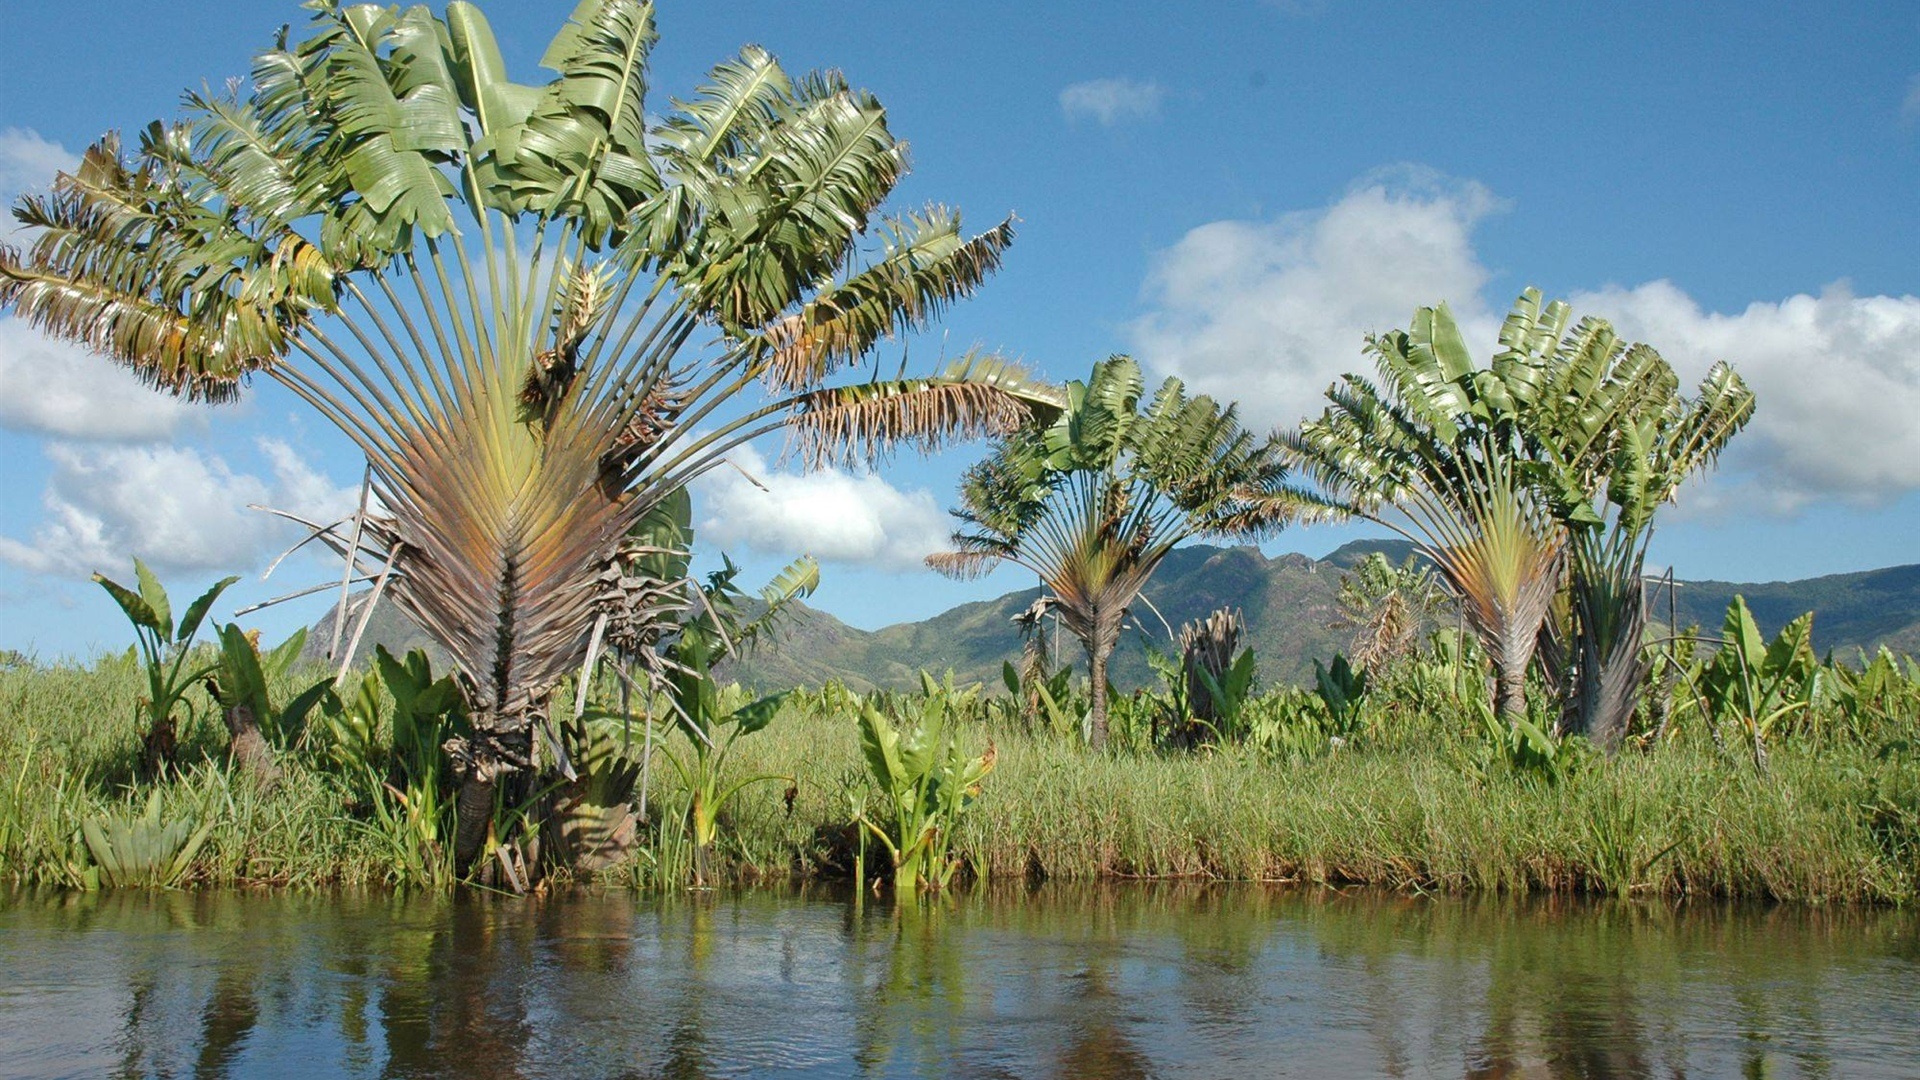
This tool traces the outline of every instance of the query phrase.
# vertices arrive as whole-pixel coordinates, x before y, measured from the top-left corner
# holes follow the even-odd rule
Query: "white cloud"
[[[10,389],[0,396],[0,428],[79,439],[140,440],[164,439],[174,433],[193,407],[145,389],[132,374],[76,345],[54,342],[19,320],[0,317],[0,385]],[[46,190],[56,172],[77,167],[77,156],[30,130],[0,128],[0,200],[9,205],[19,193]],[[9,213],[0,225],[0,242],[25,243],[24,231],[9,231],[13,221]]]
[[[196,406],[144,387],[131,372],[79,346],[51,340],[21,320],[0,318],[0,385],[9,388],[0,398],[0,428],[69,438],[123,441],[158,440],[172,436],[196,410]]]
[[[260,439],[259,450],[272,463],[272,479],[235,471],[221,458],[184,447],[49,444],[45,450],[54,467],[42,499],[46,514],[28,542],[0,535],[0,559],[32,572],[82,577],[97,569],[111,573],[136,555],[162,572],[205,570],[236,572],[254,567],[295,532],[287,522],[248,508],[249,504],[271,505],[309,516],[332,517],[351,511],[356,492],[333,486],[278,440]]]
[[[33,130],[8,127],[0,130],[0,193],[9,197],[29,191],[46,191],[57,172],[74,170],[78,163],[79,157],[59,144],[46,139]]]
[[[1118,78],[1105,78],[1071,84],[1060,91],[1059,100],[1063,113],[1070,121],[1088,119],[1108,127],[1127,120],[1151,119],[1158,114],[1165,90],[1155,82]]]
[[[1416,307],[1448,300],[1474,343],[1492,343],[1498,323],[1478,295],[1490,276],[1470,243],[1473,227],[1500,204],[1486,188],[1475,183],[1450,181],[1429,170],[1403,166],[1368,176],[1329,208],[1286,215],[1274,221],[1219,221],[1195,228],[1157,259],[1146,286],[1150,312],[1131,327],[1137,357],[1159,373],[1178,375],[1194,390],[1241,403],[1242,417],[1252,427],[1290,427],[1324,408],[1324,391],[1342,372],[1372,370],[1361,350],[1364,333],[1404,326]]]
[[[0,205],[0,243],[22,246],[30,239],[29,231],[16,223],[10,212],[16,196],[30,192],[43,193],[49,189],[56,173],[76,169],[79,157],[57,143],[45,139],[32,129],[9,128],[0,129]]]
[[[809,554],[823,561],[868,565],[889,570],[920,569],[926,556],[945,547],[951,528],[933,495],[925,490],[901,491],[876,474],[829,470],[801,473],[769,470],[762,456],[748,446],[730,455],[741,471],[723,466],[705,475],[695,485],[698,537],[726,549],[745,548],[780,559]],[[742,471],[766,486],[757,487]]]
[[[1608,317],[1625,337],[1653,344],[1687,382],[1697,380],[1716,360],[1726,360],[1749,382],[1758,400],[1754,422],[1731,444],[1725,470],[1748,476],[1704,495],[1703,510],[1722,503],[1788,513],[1824,496],[1871,503],[1920,488],[1920,349],[1920,297],[1856,296],[1841,282],[1816,295],[1798,294],[1777,302],[1756,302],[1737,314],[1710,313],[1674,284],[1663,279],[1629,289],[1613,287],[1569,298],[1576,312]]]
[[[1406,169],[1364,181],[1332,206],[1267,222],[1221,221],[1196,228],[1159,257],[1147,284],[1148,313],[1132,326],[1134,347],[1145,364],[1224,400],[1238,400],[1249,425],[1290,427],[1324,408],[1324,389],[1343,371],[1372,371],[1360,348],[1364,332],[1404,326],[1416,306],[1449,299],[1477,357],[1489,355],[1506,298],[1491,308],[1480,294],[1491,276],[1471,243],[1473,226],[1498,204],[1479,184],[1445,182],[1430,172]],[[1575,314],[1610,318],[1625,338],[1653,344],[1691,384],[1719,359],[1733,364],[1758,395],[1756,419],[1731,445],[1717,478],[1684,493],[1688,515],[1754,512],[1793,514],[1822,499],[1872,503],[1920,489],[1920,339],[1920,296],[1855,296],[1844,283],[1727,313],[1709,312],[1673,282],[1657,280],[1629,288],[1613,286],[1569,296]]]

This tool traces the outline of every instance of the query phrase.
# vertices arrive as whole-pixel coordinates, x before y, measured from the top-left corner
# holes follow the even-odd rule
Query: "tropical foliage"
[[[819,567],[810,559],[801,559],[781,572],[758,593],[757,614],[748,614],[745,595],[733,583],[739,569],[730,562],[710,575],[703,589],[702,609],[685,623],[663,653],[669,669],[657,719],[687,735],[685,753],[667,755],[688,794],[685,815],[693,846],[696,883],[707,884],[722,814],[733,797],[749,784],[791,779],[778,775],[732,776],[727,766],[736,741],[764,730],[776,717],[786,693],[779,692],[750,699],[737,692],[723,692],[712,671],[724,657],[753,645],[796,602],[811,594],[819,582]]]
[[[1673,369],[1648,345],[1623,342],[1606,321],[1587,317],[1568,330],[1569,310],[1564,301],[1543,305],[1538,290],[1527,290],[1516,303],[1500,336],[1509,369],[1537,372],[1519,411],[1530,459],[1567,534],[1570,555],[1567,594],[1572,647],[1555,672],[1567,691],[1566,728],[1588,734],[1605,748],[1619,745],[1651,661],[1644,642],[1648,625],[1644,568],[1656,510],[1673,500],[1682,482],[1709,466],[1754,414],[1754,397],[1737,374],[1723,362],[1712,366],[1691,399],[1682,395]]]
[[[177,717],[184,712],[190,720],[194,705],[187,694],[197,682],[216,671],[219,665],[193,653],[193,640],[220,593],[239,579],[230,576],[214,584],[174,620],[167,591],[143,561],[134,558],[137,588],[130,589],[97,573],[92,578],[110,595],[134,628],[138,655],[146,678],[147,691],[135,708],[143,728],[144,756],[148,771],[155,771],[172,762],[177,735]]]
[[[151,124],[130,148],[111,135],[88,148],[76,170],[15,209],[33,237],[30,251],[0,253],[0,308],[115,358],[155,386],[192,400],[228,401],[256,374],[275,380],[333,422],[367,458],[375,500],[348,524],[312,523],[316,535],[448,650],[457,668],[473,731],[450,746],[461,787],[457,852],[463,871],[481,855],[500,782],[516,804],[534,785],[535,738],[558,680],[580,666],[604,597],[587,583],[615,562],[622,536],[656,503],[754,437],[787,427],[808,462],[882,453],[890,446],[1011,430],[1024,416],[1022,373],[991,356],[966,355],[932,376],[838,381],[888,337],[920,329],[983,282],[1013,238],[1008,223],[968,237],[956,212],[939,207],[879,217],[907,162],[880,103],[833,72],[793,76],[757,47],[717,65],[691,96],[648,107],[653,7],[638,0],[583,0],[540,58],[553,77],[538,84],[513,82],[479,8],[341,6],[322,0],[301,39],[283,33],[255,62],[250,82],[227,93],[189,93],[183,120]]]
[[[1494,666],[1497,711],[1508,720],[1524,715],[1526,671],[1560,579],[1565,542],[1540,491],[1524,475],[1525,446],[1517,415],[1533,372],[1505,362],[1514,355],[1509,347],[1489,370],[1476,367],[1450,310],[1445,305],[1417,310],[1410,330],[1369,337],[1366,346],[1377,362],[1379,383],[1351,373],[1327,392],[1332,405],[1288,437],[1289,451],[1320,488],[1312,497],[1323,514],[1365,516],[1413,539],[1438,568]]]
[[[962,482],[953,551],[930,556],[928,563],[945,574],[970,578],[1008,561],[1035,573],[1047,590],[1049,611],[1084,646],[1091,696],[1089,734],[1094,746],[1104,745],[1108,734],[1107,664],[1132,606],[1154,571],[1178,543],[1200,535],[1256,539],[1277,532],[1292,516],[1276,441],[1259,439],[1240,426],[1235,405],[1221,406],[1207,396],[1189,397],[1179,379],[1168,378],[1147,401],[1142,373],[1132,358],[1117,356],[1096,363],[1087,381],[1068,384],[1064,408],[997,441],[992,455],[969,470]]]
[[[864,704],[859,713],[860,744],[872,787],[852,796],[852,814],[863,852],[868,836],[878,842],[888,855],[896,894],[909,895],[919,888],[945,889],[961,864],[953,854],[954,834],[980,792],[980,784],[994,767],[996,753],[991,743],[981,755],[969,754],[956,727],[952,694],[942,695],[932,685],[912,713],[912,726],[902,731],[873,703]]]
[[[1826,679],[1831,678],[1816,659],[1812,647],[1812,613],[1789,622],[1771,641],[1766,640],[1742,597],[1736,596],[1727,613],[1716,649],[1710,657],[1695,663],[1686,677],[1706,721],[1712,725],[1717,738],[1723,725],[1733,726],[1748,740],[1756,767],[1764,770],[1767,765],[1766,743],[1775,730],[1812,709]],[[1868,680],[1886,680],[1886,673],[1869,668],[1861,674]]]
[[[247,632],[234,623],[220,627],[220,663],[210,676],[206,687],[222,711],[235,761],[262,781],[276,778],[275,751],[303,737],[306,719],[332,689],[330,680],[317,680],[281,705],[276,705],[270,683],[289,671],[305,646],[306,632],[300,630],[263,656],[259,648],[257,632]]]
[[[1309,496],[1324,514],[1369,517],[1411,538],[1434,563],[1494,666],[1497,713],[1510,724],[1524,718],[1526,675],[1543,634],[1548,642],[1547,674],[1567,695],[1572,726],[1616,746],[1646,671],[1643,566],[1654,514],[1688,477],[1708,466],[1753,414],[1753,396],[1729,367],[1715,365],[1692,400],[1681,396],[1672,369],[1650,347],[1622,342],[1606,322],[1589,317],[1568,331],[1569,309],[1529,289],[1520,297],[1499,332],[1499,348],[1486,368],[1475,364],[1447,305],[1416,310],[1411,329],[1368,338],[1380,382],[1350,374],[1328,392],[1329,408],[1288,437],[1289,452],[1320,487]],[[1566,601],[1572,648],[1564,649],[1548,625],[1557,597]]]

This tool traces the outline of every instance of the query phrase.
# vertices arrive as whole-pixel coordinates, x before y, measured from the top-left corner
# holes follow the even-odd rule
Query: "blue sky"
[[[1447,299],[1484,344],[1515,293],[1532,283],[1656,346],[1688,377],[1728,359],[1756,386],[1760,413],[1711,480],[1688,488],[1664,520],[1653,555],[1685,576],[1762,581],[1920,561],[1920,263],[1920,10],[1904,4],[1474,5],[1218,2],[1186,8],[1141,4],[663,3],[654,93],[689,91],[707,65],[754,41],[795,69],[834,66],[881,97],[914,156],[898,207],[938,200],[963,208],[978,229],[1017,212],[1020,236],[1000,276],[911,349],[916,364],[983,343],[1066,379],[1116,350],[1225,398],[1260,425],[1294,424],[1338,373],[1362,367],[1361,334],[1404,324],[1414,306]],[[137,550],[182,592],[227,572],[244,573],[243,602],[321,580],[325,566],[295,559],[264,584],[257,577],[288,534],[247,502],[324,512],[349,499],[360,468],[338,435],[269,386],[232,409],[189,409],[146,394],[105,364],[0,319],[0,645],[54,655],[123,644],[118,617],[84,573],[126,574]],[[244,74],[250,55],[301,13],[291,3],[80,3],[10,9],[0,28],[0,195],[36,187],[101,132],[172,114],[181,89]],[[699,493],[708,554],[723,545],[761,576],[804,550],[826,559],[820,605],[863,627],[912,618],[1028,583],[1011,571],[962,585],[913,567],[944,531],[955,478],[975,451],[897,461],[880,475],[793,477],[770,465],[777,443],[742,461],[773,488],[766,496],[723,473]],[[527,81],[566,4],[485,4],[518,75]],[[1266,549],[1323,554],[1357,532],[1325,527],[1290,531]],[[275,633],[318,614],[311,604],[263,621]]]

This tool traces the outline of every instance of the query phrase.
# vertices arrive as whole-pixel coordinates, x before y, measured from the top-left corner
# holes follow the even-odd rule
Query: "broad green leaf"
[[[138,627],[149,629],[165,641],[171,632],[171,627],[164,627],[153,610],[140,595],[95,572],[92,577],[115,601],[131,621]]]
[[[257,721],[264,724],[272,721],[268,687],[257,650],[244,631],[236,624],[227,624],[218,630],[222,652],[219,673],[222,705],[244,705],[252,711]]]
[[[783,691],[757,700],[736,710],[731,716],[740,735],[750,735],[767,727],[777,715],[781,706],[790,692]]]
[[[1811,643],[1811,627],[1813,615],[1809,612],[1790,622],[1766,648],[1762,670],[1769,678],[1790,679],[1804,677],[1814,665]]]
[[[238,581],[238,576],[229,576],[216,583],[191,603],[181,618],[175,639],[184,642],[191,639],[217,599],[226,589]],[[304,629],[297,633],[304,640]]]
[[[1728,610],[1723,627],[1723,636],[1728,643],[1747,664],[1757,666],[1761,664],[1766,652],[1766,643],[1743,597],[1736,594]]]
[[[158,625],[162,638],[170,641],[184,639],[184,634],[176,635],[173,625],[170,605],[166,591],[157,578],[142,560],[135,556],[134,564],[140,597],[152,613]]]
[[[263,657],[263,669],[276,676],[286,673],[299,657],[305,646],[308,636],[307,629],[303,627],[298,629],[284,641]]]
[[[862,750],[873,776],[883,784],[890,799],[908,782],[909,776],[900,754],[900,736],[890,723],[872,704],[863,705],[860,716]]]
[[[282,740],[291,741],[303,727],[308,716],[334,689],[331,679],[324,679],[314,684],[294,697],[276,716],[275,722]]]

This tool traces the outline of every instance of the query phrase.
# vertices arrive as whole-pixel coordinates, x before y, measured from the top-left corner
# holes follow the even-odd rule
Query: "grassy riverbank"
[[[1628,750],[1612,760],[1580,750],[1553,772],[1515,767],[1463,722],[1378,710],[1355,737],[1318,752],[1279,755],[1247,749],[1086,751],[1072,736],[1025,729],[1006,710],[974,709],[961,737],[978,750],[993,742],[996,763],[953,841],[974,871],[992,878],[1184,877],[1368,884],[1403,890],[1602,893],[1756,898],[1806,902],[1911,902],[1920,888],[1920,761],[1858,739],[1810,737],[1775,742],[1764,775],[1749,758],[1687,727],[1652,750]],[[140,685],[133,667],[111,657],[91,665],[0,670],[0,880],[83,887],[99,880],[81,823],[140,818],[157,792],[156,821],[206,830],[179,877],[183,885],[314,887],[405,881],[421,847],[409,824],[369,809],[366,778],[347,775],[313,752],[282,752],[283,778],[265,788],[226,764],[225,731],[210,712],[184,727],[177,771],[160,780],[141,777],[132,705]],[[728,776],[780,775],[742,790],[724,815],[716,852],[721,873],[738,878],[843,877],[850,872],[849,799],[868,785],[850,698],[815,694],[793,700],[767,729],[737,742]],[[677,816],[686,800],[674,771],[656,754],[637,849],[599,879],[650,886],[684,882],[691,853]]]

